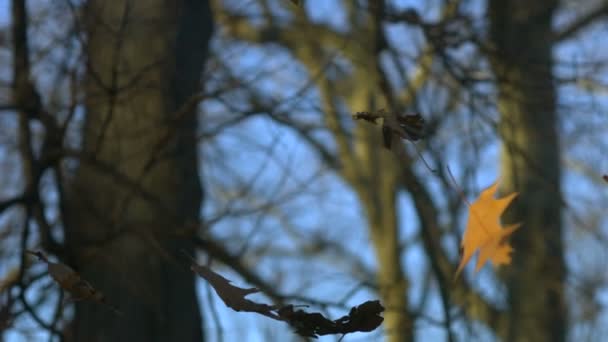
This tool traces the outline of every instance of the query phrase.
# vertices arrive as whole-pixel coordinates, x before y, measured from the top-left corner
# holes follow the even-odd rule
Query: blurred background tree
[[[60,1],[52,5],[37,1],[0,1],[7,11],[1,32],[0,145],[0,201],[1,267],[0,326],[6,338],[33,335],[68,340],[193,340],[297,340],[286,325],[226,309],[204,282],[195,282],[180,251],[199,252],[236,283],[249,284],[262,289],[261,300],[304,304],[337,318],[365,299],[379,298],[386,308],[383,328],[369,334],[346,336],[344,340],[596,340],[605,335],[607,281],[602,261],[606,254],[608,187],[600,176],[608,171],[606,97],[608,52],[602,44],[608,7],[604,1],[567,2],[547,1],[299,1],[275,0],[229,1]],[[500,177],[503,191],[521,193],[503,219],[524,224],[513,236],[514,262],[496,272],[491,268],[453,280],[466,213],[466,200]],[[24,249],[41,249],[75,268],[125,314],[121,318],[103,306],[87,302],[68,303],[40,266],[24,255]],[[353,113],[383,111],[393,115],[420,113],[426,122],[420,142],[393,141],[391,150],[383,148],[381,127],[351,118]]]

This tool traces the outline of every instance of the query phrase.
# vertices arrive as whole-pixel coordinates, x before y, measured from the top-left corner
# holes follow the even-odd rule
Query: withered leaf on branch
[[[381,109],[375,112],[358,112],[352,116],[356,120],[362,120],[377,124],[379,119],[382,119],[382,130],[384,145],[387,149],[391,149],[393,136],[399,137],[397,138],[413,141],[419,140],[423,137],[424,125],[424,120],[419,113],[404,115],[387,113],[387,112]]]
[[[230,281],[206,266],[197,264],[193,258],[184,252],[192,261],[190,269],[208,282],[226,305],[235,311],[254,312],[264,315],[277,320],[281,320],[272,310],[276,309],[273,306],[261,303],[254,302],[245,298],[247,295],[258,292],[260,291],[256,288],[251,288],[245,289],[232,285]]]
[[[116,314],[121,314],[123,313],[110,304],[106,303],[105,297],[103,293],[94,288],[89,282],[81,278],[79,274],[69,266],[62,263],[52,262],[40,251],[27,251],[27,253],[35,255],[39,260],[44,261],[47,265],[49,274],[62,289],[71,294],[71,300],[75,301],[88,300],[100,303],[107,306]]]
[[[302,310],[294,310],[293,305],[288,305],[278,310],[279,316],[288,322],[295,329],[298,334],[302,336],[315,338],[319,336],[334,334],[346,334],[356,332],[369,332],[375,330],[383,322],[383,318],[380,314],[385,310],[378,300],[368,301],[358,306],[352,307],[348,315],[335,320],[328,319],[319,313],[308,313]]]
[[[311,313],[295,309],[294,305],[287,305],[280,307],[255,302],[245,298],[248,294],[259,292],[258,288],[242,288],[232,285],[230,281],[206,266],[197,264],[193,257],[182,251],[191,261],[191,270],[207,281],[226,305],[235,311],[250,312],[258,313],[276,320],[283,321],[293,327],[298,335],[315,338],[322,335],[335,334],[345,334],[355,332],[368,332],[374,330],[383,322],[383,318],[380,314],[385,310],[378,300],[366,302],[351,309],[349,314],[336,320],[331,320],[316,312]]]
[[[406,132],[406,136],[401,136],[401,138],[414,141],[420,140],[424,135],[424,128],[425,121],[419,113],[415,113],[417,114],[412,114],[400,116],[396,116],[397,123],[402,130]]]
[[[383,321],[383,317],[379,315],[384,311],[384,308],[378,300],[368,301],[358,306],[352,308],[347,316],[344,316],[336,321],[345,328],[341,333],[349,332],[367,332],[375,330]]]
[[[356,120],[362,120],[370,122],[377,125],[377,121],[382,117],[379,115],[374,113],[368,112],[358,112],[352,116]]]

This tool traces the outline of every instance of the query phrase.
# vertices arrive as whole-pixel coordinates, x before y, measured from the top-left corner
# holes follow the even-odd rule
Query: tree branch
[[[560,42],[571,38],[579,32],[585,29],[592,24],[598,19],[604,16],[608,16],[608,2],[605,1],[596,8],[593,9],[587,13],[577,18],[573,21],[554,33],[554,37],[553,38],[554,42]]]
[[[407,165],[412,164],[403,157],[405,152],[401,150],[400,157],[403,161],[404,169],[402,180],[402,187],[413,194],[412,198],[421,223],[420,229],[424,247],[430,260],[432,269],[437,279],[439,288],[443,296],[449,293],[455,303],[466,308],[471,317],[487,324],[497,331],[507,326],[501,311],[487,302],[470,288],[463,279],[451,284],[447,275],[453,274],[455,270],[454,266],[444,252],[441,243],[441,230],[438,222],[439,212],[432,200],[431,195]]]

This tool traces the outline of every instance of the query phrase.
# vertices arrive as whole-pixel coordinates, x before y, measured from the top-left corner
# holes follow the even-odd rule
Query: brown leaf
[[[378,115],[370,112],[357,112],[357,113],[353,115],[353,119],[358,120],[362,120],[370,122],[374,124],[377,124],[377,120],[381,118],[382,117]]]
[[[362,332],[367,332],[375,330],[383,321],[383,317],[379,315],[384,311],[384,308],[378,300],[368,301],[358,306],[352,308],[348,316],[337,321],[343,320],[342,324],[343,324],[348,332],[353,332],[357,331]]]
[[[258,288],[242,288],[232,285],[230,281],[206,266],[197,264],[193,258],[184,252],[191,260],[191,270],[207,281],[214,289],[218,295],[227,306],[236,311],[252,312],[256,312],[274,319],[281,320],[273,311],[274,307],[266,304],[254,302],[245,298],[248,294],[259,292]]]
[[[356,120],[363,120],[377,125],[379,119],[383,119],[382,124],[382,131],[384,146],[390,151],[393,139],[393,135],[401,139],[416,141],[422,138],[424,134],[424,120],[419,113],[404,115],[396,114],[392,114],[381,109],[375,112],[358,112],[352,116]]]
[[[316,312],[310,313],[300,310],[294,310],[294,305],[287,305],[278,310],[278,315],[292,326],[297,334],[304,337],[316,338],[320,335],[335,334],[339,334],[340,332],[336,323],[333,321],[326,318],[321,314]]]
[[[302,310],[295,310],[293,305],[287,305],[280,308],[266,304],[254,302],[245,298],[247,295],[260,291],[255,288],[242,288],[232,285],[230,281],[206,266],[197,264],[193,257],[182,251],[191,261],[191,270],[207,281],[226,305],[235,311],[252,312],[258,313],[274,319],[286,322],[301,336],[315,338],[321,335],[336,334],[345,334],[358,331],[365,332],[374,330],[382,323],[383,319],[380,314],[384,309],[379,301],[369,301],[352,308],[347,316],[344,316],[337,320],[326,319],[321,313],[309,313]]]
[[[81,278],[79,274],[69,266],[62,263],[51,262],[43,253],[39,251],[35,252],[31,251],[26,252],[36,256],[47,264],[49,274],[62,289],[71,294],[71,300],[75,301],[88,300],[100,303],[105,305],[112,309],[116,314],[122,314],[118,309],[113,306],[106,303],[104,294],[97,290],[87,281]]]
[[[295,328],[296,332],[302,336],[316,338],[320,336],[332,334],[346,334],[356,332],[367,332],[375,330],[383,321],[383,317],[379,315],[385,310],[378,300],[364,302],[358,306],[352,307],[348,315],[335,320],[331,320],[316,312],[310,313],[300,310],[294,310],[293,305],[288,305],[278,310],[279,316],[286,320],[291,326]]]
[[[521,226],[519,224],[515,224],[502,228],[500,221],[500,217],[511,202],[517,195],[516,192],[495,200],[494,196],[498,188],[498,181],[483,191],[479,198],[469,206],[469,216],[466,228],[461,244],[462,255],[461,260],[455,275],[455,279],[477,250],[479,250],[475,271],[477,273],[488,260],[495,266],[510,263],[512,249],[507,240],[508,236]]]
[[[423,136],[424,127],[425,121],[419,113],[414,114],[406,115],[396,117],[398,123],[401,128],[405,131],[406,135],[401,138],[414,141],[420,140]]]
[[[394,133],[390,127],[386,125],[382,125],[382,130],[383,144],[386,149],[390,150],[392,145],[392,138]]]

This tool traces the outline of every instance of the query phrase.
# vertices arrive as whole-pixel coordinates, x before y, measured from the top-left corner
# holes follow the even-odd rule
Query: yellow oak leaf
[[[509,264],[511,260],[512,247],[508,244],[507,239],[514,231],[520,227],[520,223],[507,226],[503,228],[500,222],[500,217],[505,210],[517,195],[516,192],[498,199],[494,197],[498,188],[498,180],[493,185],[482,191],[478,199],[470,204],[468,221],[461,244],[461,260],[456,272],[455,279],[457,277],[474,254],[479,250],[479,254],[476,264],[475,272],[478,272],[488,260],[495,266],[505,264]]]

